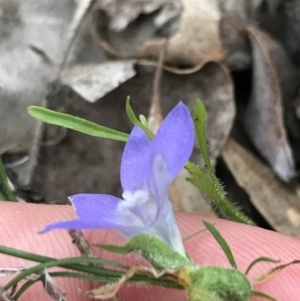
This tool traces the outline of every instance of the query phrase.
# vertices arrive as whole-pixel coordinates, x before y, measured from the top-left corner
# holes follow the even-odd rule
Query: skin
[[[0,244],[48,256],[59,258],[79,255],[77,248],[72,244],[68,232],[63,230],[57,230],[43,235],[37,234],[47,223],[74,218],[75,214],[72,206],[44,205],[0,202]],[[240,270],[244,271],[252,260],[260,256],[266,256],[281,260],[281,263],[286,263],[300,258],[300,241],[296,239],[273,232],[222,220],[204,218],[197,215],[182,213],[177,213],[176,216],[183,238],[203,228],[202,220],[204,219],[214,223],[217,228],[225,238],[230,246]],[[288,267],[270,280],[255,286],[255,289],[269,294],[281,301],[298,300],[300,291],[300,264]],[[229,264],[222,251],[207,230],[185,242],[185,248],[197,265],[218,265],[229,268]],[[146,301],[163,300],[182,301],[187,300],[185,295],[182,291],[153,287],[145,287],[132,286],[123,288],[120,294],[122,301],[133,300]],[[75,280],[58,279],[58,284],[66,293],[69,301],[75,301],[92,300],[83,298],[79,288],[86,290],[92,288],[92,285]],[[90,243],[121,243],[125,240],[113,231],[103,230],[85,231],[85,233]],[[26,300],[35,301],[42,300],[46,301],[50,300],[43,290],[42,286],[39,282],[27,291],[20,300]],[[125,258],[116,255],[112,255],[95,247],[97,255],[106,258],[133,264],[139,263],[143,261],[135,255],[130,255]],[[0,254],[0,267],[17,267],[29,264],[24,260],[5,256]],[[251,280],[275,266],[270,263],[259,263],[254,267],[249,276]],[[9,277],[0,277],[0,284],[4,285]],[[252,298],[251,301],[265,300],[260,298]]]

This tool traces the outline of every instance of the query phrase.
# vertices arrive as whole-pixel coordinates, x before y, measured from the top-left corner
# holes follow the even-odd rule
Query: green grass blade
[[[124,142],[127,141],[129,135],[125,133],[114,130],[97,124],[84,119],[67,114],[58,112],[41,107],[35,106],[30,106],[28,109],[28,113],[33,117],[46,123],[61,126],[70,129],[92,136],[110,139]]]
[[[226,241],[221,235],[214,225],[206,221],[204,221],[204,223],[206,227],[214,237],[224,252],[230,263],[233,268],[237,269],[237,265],[235,261],[234,257],[229,246]]]

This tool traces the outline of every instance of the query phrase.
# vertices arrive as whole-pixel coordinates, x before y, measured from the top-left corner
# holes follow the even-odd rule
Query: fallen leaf
[[[43,281],[44,287],[49,296],[55,301],[67,301],[66,297],[64,296],[66,295],[57,284],[53,277],[51,276],[47,270],[46,268],[43,274]]]
[[[137,19],[140,15],[144,14],[148,15],[158,10],[160,10],[154,21],[154,25],[157,27],[161,27],[175,17],[181,12],[182,8],[181,1],[179,0],[146,0],[142,1],[138,0],[98,0],[95,8],[102,10],[106,13],[109,18],[109,25],[110,29],[114,31],[119,32],[123,31],[131,22]]]
[[[26,110],[29,105],[38,105],[45,106],[48,92],[48,85],[53,79],[57,71],[57,64],[62,58],[61,50],[65,31],[71,19],[75,4],[72,0],[61,1],[53,0],[30,1],[26,0],[2,0],[0,4],[1,15],[0,20],[0,80],[1,84],[0,95],[0,154],[7,152],[25,152],[29,154],[29,161],[13,169],[17,172],[20,183],[24,185],[29,183],[37,161],[37,156],[42,130],[42,123],[33,119],[28,115]]]
[[[271,169],[257,159],[247,150],[232,139],[229,138],[222,151],[222,155],[228,167],[235,178],[239,186],[243,188],[249,196],[252,203],[268,222],[275,230],[284,234],[300,238],[300,203],[299,198],[296,193],[286,187],[275,175]]]
[[[13,299],[7,291],[1,286],[0,287],[0,300],[3,301],[13,301]]]
[[[284,269],[290,266],[295,264],[299,264],[300,262],[300,260],[294,260],[294,261],[284,264],[277,266],[271,269],[257,278],[251,283],[252,285],[253,286],[259,283],[261,283],[267,281],[275,276],[279,273]]]
[[[33,266],[21,266],[23,267],[15,268],[0,268],[0,277],[4,277],[5,276],[10,275],[21,272],[32,267]]]
[[[294,165],[294,161],[289,143],[287,139],[283,119],[281,92],[280,84],[276,70],[268,52],[267,46],[262,34],[255,27],[249,26],[248,31],[252,49],[253,71],[252,89],[250,99],[245,112],[244,119],[245,130],[260,153],[269,163],[280,178],[286,182],[290,181],[296,174]]]
[[[75,91],[84,99],[92,103],[98,100],[108,93],[113,90],[136,74],[134,67],[136,60],[126,60],[122,61],[113,61],[96,64],[77,65],[69,69],[62,71],[61,78],[62,83],[71,87]]]
[[[172,14],[172,18],[179,22],[179,28],[168,30],[168,45],[165,57],[165,62],[175,65],[182,65],[201,68],[206,62],[213,61],[221,61],[224,57],[224,52],[220,38],[219,25],[221,14],[217,0],[203,1],[201,3],[196,0],[180,0],[184,9],[180,17],[179,16],[180,9],[177,13]],[[127,46],[120,48],[117,36],[107,30],[103,23],[100,29],[97,23],[100,17],[95,17],[92,29],[92,34],[97,44],[109,54],[121,58],[148,58],[157,59],[164,44],[165,38],[158,38],[156,31],[145,30],[143,35],[137,33],[132,31],[130,35],[128,31],[125,36],[131,36],[132,42],[130,51],[123,51],[129,47]],[[109,15],[110,19],[117,14],[117,17],[122,20],[122,14],[117,10],[112,10]],[[162,28],[166,22],[158,22]],[[107,8],[103,5],[102,9],[107,12]],[[121,26],[123,31],[128,24],[128,19],[125,27]],[[127,17],[124,10],[122,13]],[[161,3],[166,3],[162,0]]]
[[[198,0],[182,0],[184,10],[181,17],[180,26],[177,33],[169,39],[169,41],[166,56],[166,61],[174,65],[180,64],[185,65],[192,66],[200,64],[204,65],[206,62],[213,61],[221,61],[224,57],[223,49],[219,34],[219,24],[221,17],[221,12],[219,8],[217,0],[203,1],[199,2]],[[157,57],[157,56],[161,47],[162,40],[148,40],[136,50],[139,57]]]

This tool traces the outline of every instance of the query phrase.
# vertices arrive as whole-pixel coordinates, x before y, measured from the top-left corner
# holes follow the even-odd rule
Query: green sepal
[[[237,269],[237,265],[235,261],[234,257],[228,244],[217,229],[216,229],[214,225],[206,221],[203,222],[208,230],[214,237],[222,249],[231,265],[234,269]]]
[[[251,294],[251,284],[245,275],[236,269],[229,269],[216,266],[206,266],[202,267],[187,267],[179,268],[178,276],[181,282],[185,283],[189,294],[189,301],[227,301],[231,300],[240,301],[249,301]]]
[[[259,291],[256,291],[252,290],[251,294],[252,296],[256,296],[264,298],[268,300],[275,301],[276,301],[278,300],[269,295]]]
[[[105,244],[97,244],[96,246],[100,247],[108,251],[119,254],[125,255],[131,252],[137,252],[150,263],[154,267],[158,270],[167,270],[172,269],[183,266],[190,266],[192,263],[187,257],[183,256],[177,252],[172,249],[163,242],[154,236],[146,234],[142,234],[133,237],[129,242],[124,245],[120,246]]]
[[[128,140],[129,135],[125,133],[114,130],[97,124],[84,119],[67,114],[58,112],[41,107],[35,106],[29,106],[28,109],[28,114],[37,119],[49,124],[56,125],[71,129],[88,135],[98,137],[110,139],[124,142]]]

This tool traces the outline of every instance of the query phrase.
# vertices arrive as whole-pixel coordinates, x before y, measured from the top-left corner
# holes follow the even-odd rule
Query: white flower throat
[[[140,189],[133,192],[129,191],[124,191],[122,195],[124,201],[120,201],[118,205],[118,211],[123,213],[122,214],[126,213],[133,218],[138,218],[140,221],[140,226],[150,226],[155,219],[157,210],[157,205],[153,196],[148,190],[144,189]]]

